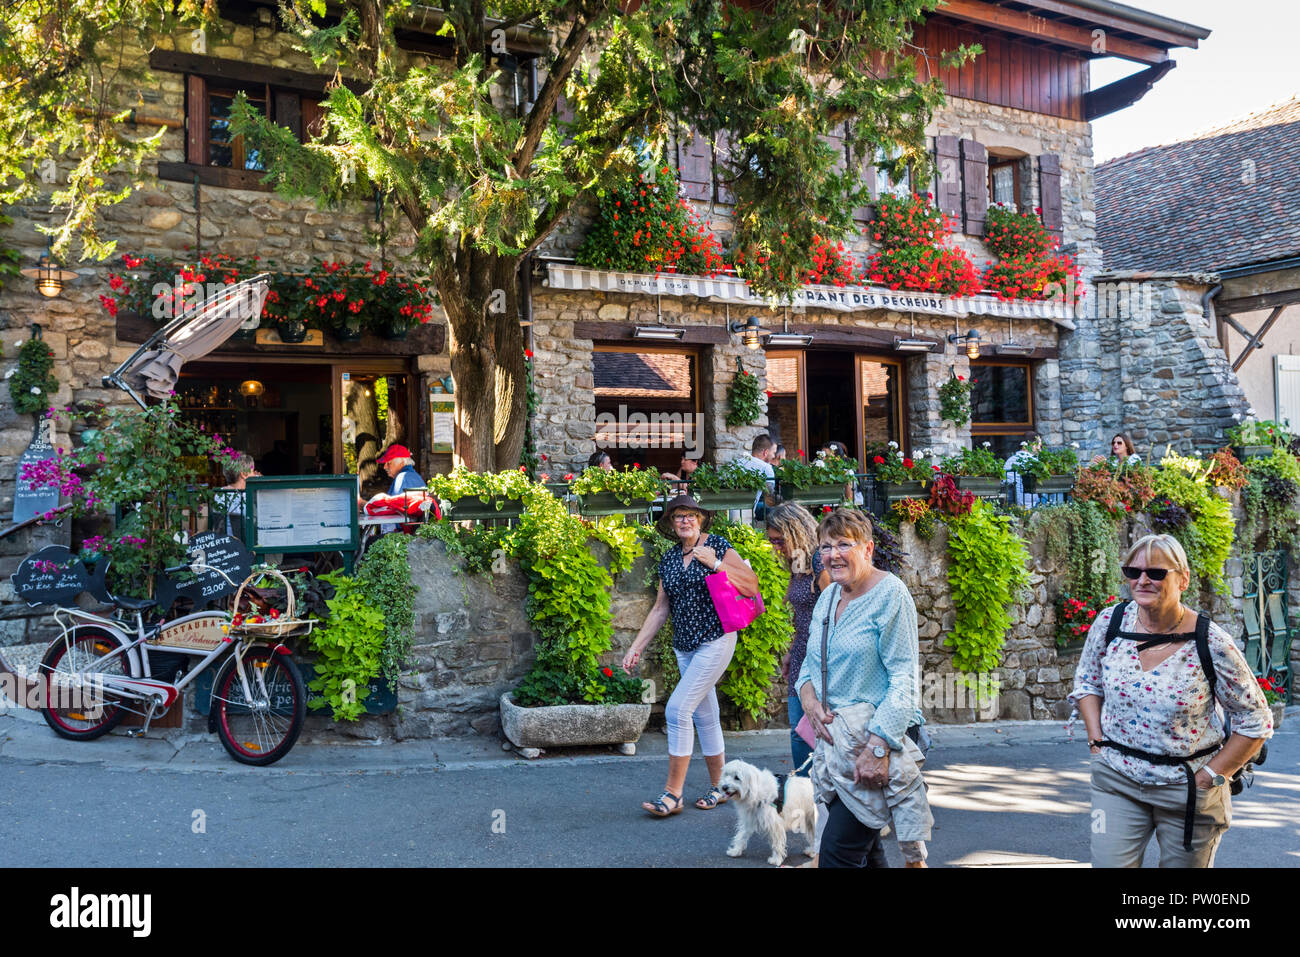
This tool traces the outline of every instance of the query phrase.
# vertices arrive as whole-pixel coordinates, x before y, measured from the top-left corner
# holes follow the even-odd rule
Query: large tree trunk
[[[516,272],[521,259],[461,248],[455,273],[459,278],[458,288],[448,290],[446,281],[438,284],[448,319],[451,365],[456,391],[456,417],[458,460],[471,470],[486,472],[517,468],[523,444],[526,394],[522,331],[519,322]],[[434,271],[446,276],[451,270]]]

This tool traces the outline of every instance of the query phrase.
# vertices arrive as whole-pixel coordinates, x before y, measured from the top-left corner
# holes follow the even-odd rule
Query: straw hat
[[[658,530],[666,537],[673,539],[677,538],[672,526],[672,516],[675,511],[684,508],[700,512],[704,516],[701,522],[701,532],[707,532],[713,517],[712,511],[704,508],[690,495],[683,493],[673,498],[665,504],[662,515],[657,524]]]

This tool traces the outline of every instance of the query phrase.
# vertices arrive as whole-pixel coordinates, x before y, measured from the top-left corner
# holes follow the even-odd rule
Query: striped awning
[[[954,297],[933,293],[897,291],[877,287],[810,285],[795,291],[793,305],[844,312],[888,310],[961,318],[972,315],[1045,320],[1067,329],[1074,329],[1074,307],[1063,301],[1002,301],[993,296]],[[646,274],[598,270],[569,264],[548,263],[546,285],[557,290],[589,290],[647,295],[694,296],[720,303],[760,306],[768,305],[767,300],[751,291],[743,280],[730,277],[702,277],[670,273]]]

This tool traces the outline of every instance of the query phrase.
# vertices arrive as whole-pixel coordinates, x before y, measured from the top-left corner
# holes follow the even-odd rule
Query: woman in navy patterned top
[[[679,541],[659,562],[660,582],[655,603],[621,664],[628,673],[671,615],[673,626],[673,644],[681,677],[667,703],[665,713],[669,742],[669,769],[664,791],[657,800],[643,803],[642,808],[660,818],[682,811],[682,793],[694,743],[693,722],[710,776],[711,789],[695,803],[699,809],[712,809],[727,799],[718,786],[725,757],[715,685],[727,668],[735,648],[736,632],[724,633],[706,584],[707,575],[722,569],[740,594],[751,596],[758,593],[758,577],[723,537],[706,534],[712,517],[689,495],[679,495],[666,504],[659,530]]]
[[[782,675],[787,681],[788,707],[793,765],[798,770],[812,754],[812,749],[794,730],[803,716],[802,704],[793,687],[792,677],[798,676],[806,650],[812,611],[820,594],[831,582],[830,574],[823,567],[818,548],[816,523],[807,510],[797,503],[786,503],[768,513],[766,534],[773,548],[785,561],[791,573],[786,597],[793,609],[794,636],[788,653],[782,661]],[[807,776],[806,769],[799,774]]]

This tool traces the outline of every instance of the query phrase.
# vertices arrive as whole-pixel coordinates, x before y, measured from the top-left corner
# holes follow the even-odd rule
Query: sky
[[[1300,3],[1295,0],[1126,0],[1129,6],[1211,30],[1210,36],[1195,49],[1175,48],[1169,52],[1178,65],[1136,104],[1093,122],[1095,162],[1099,163],[1147,146],[1169,143],[1300,94]],[[1142,64],[1110,58],[1092,62],[1091,88],[1098,88],[1144,68]]]

